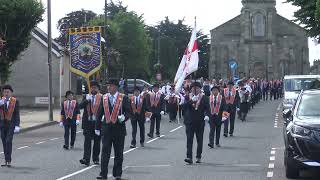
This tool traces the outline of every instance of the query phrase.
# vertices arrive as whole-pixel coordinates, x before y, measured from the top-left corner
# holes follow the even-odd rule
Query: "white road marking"
[[[272,178],[273,176],[273,172],[268,172],[267,175],[268,178]]]
[[[153,139],[145,143],[147,143],[148,144],[163,137],[166,135],[161,135],[161,136]]]
[[[83,132],[81,130],[76,132],[77,134]]]
[[[30,147],[28,146],[24,146],[17,148],[18,150]]]
[[[274,163],[270,163],[268,168],[271,169],[275,168],[274,167]]]
[[[60,138],[51,138],[53,139],[49,139],[52,141],[59,139]]]
[[[41,144],[45,143],[45,141],[40,141],[42,142],[34,143],[38,145]]]
[[[0,152],[0,154],[4,154],[4,152]]]
[[[275,161],[275,156],[271,156],[270,159],[270,161]]]
[[[92,165],[88,167],[78,171],[74,173],[68,175],[60,178],[58,179],[55,180],[63,180],[71,177],[81,173],[90,169],[93,169],[91,168],[98,166],[96,165]]]
[[[278,149],[276,148],[272,148],[272,150]]]
[[[183,127],[184,126],[180,126],[170,131],[170,133],[171,133]]]
[[[126,154],[139,148],[137,147],[135,148],[133,148],[128,150],[122,153],[125,154]]]
[[[275,152],[277,151],[273,150],[271,151],[271,155],[275,155]]]

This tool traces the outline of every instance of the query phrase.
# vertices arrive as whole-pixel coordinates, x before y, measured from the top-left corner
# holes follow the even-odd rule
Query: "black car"
[[[320,167],[320,90],[307,90],[301,92],[295,104],[292,109],[283,111],[283,114],[285,126],[284,127],[284,136],[285,146],[284,157],[284,161],[286,172],[286,176],[289,178],[299,178],[299,170]]]
[[[133,93],[134,89],[135,86],[139,88],[141,91],[145,88],[143,87],[148,87],[148,88],[152,86],[151,84],[143,80],[139,79],[127,79],[127,93]]]

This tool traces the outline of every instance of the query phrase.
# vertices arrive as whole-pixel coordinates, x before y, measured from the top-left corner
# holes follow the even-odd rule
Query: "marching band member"
[[[76,100],[75,101],[73,97],[74,93],[71,91],[67,91],[65,96],[67,99],[65,100],[61,106],[61,117],[59,125],[64,128],[64,138],[65,142],[63,148],[67,150],[69,149],[69,136],[71,133],[71,137],[70,146],[73,150],[76,137],[77,126],[80,124],[80,112],[79,105]]]
[[[150,105],[147,107],[149,107],[152,114],[151,119],[150,127],[150,131],[147,135],[149,136],[147,137],[153,138],[154,134],[154,127],[156,124],[156,136],[159,137],[160,137],[160,129],[161,115],[164,115],[164,105],[165,107],[164,100],[164,96],[159,90],[159,84],[155,84],[153,87],[153,92],[150,92],[148,96],[149,101]]]
[[[169,93],[166,95],[165,99],[167,102],[167,110],[169,114],[169,122],[175,121],[177,116],[178,107],[180,98],[180,96],[176,95],[174,90],[174,86],[172,86]]]
[[[139,125],[140,133],[140,143],[141,147],[144,147],[145,135],[145,122],[146,118],[145,114],[147,111],[147,104],[145,96],[144,96],[140,93],[140,89],[137,87],[135,87],[134,90],[134,96],[132,96],[130,100],[131,106],[131,112],[132,116],[131,120],[132,130],[132,139],[130,148],[136,148],[136,140],[137,128],[137,124]]]
[[[111,149],[113,145],[115,155],[114,159],[113,174],[116,180],[121,180],[122,173],[123,155],[124,144],[126,133],[126,127],[125,122],[131,117],[130,110],[130,103],[128,98],[126,95],[119,93],[118,88],[119,88],[119,84],[118,80],[114,79],[110,79],[108,83],[109,85],[109,93],[103,96],[103,99],[100,106],[101,107],[98,113],[98,117],[95,126],[95,133],[102,136],[102,146],[101,165],[101,169],[100,176],[97,177],[97,179],[107,179],[108,173],[108,167],[111,153]],[[103,115],[105,117],[102,119]]]
[[[94,164],[99,164],[99,159],[101,140],[101,136],[96,135],[95,132],[95,124],[97,120],[97,114],[101,104],[102,98],[102,94],[100,94],[100,86],[98,82],[94,81],[93,80],[90,84],[91,94],[88,94],[83,97],[83,101],[80,104],[80,108],[84,110],[82,118],[82,126],[84,138],[84,150],[83,159],[80,160],[80,163],[88,166],[90,165],[90,161],[91,153],[92,151],[92,159]],[[92,146],[92,140],[93,142],[93,149]]]
[[[210,131],[209,138],[209,142],[208,146],[211,148],[214,148],[214,143],[215,135],[216,133],[216,139],[215,143],[217,147],[220,147],[220,140],[221,126],[222,122],[226,120],[227,119],[225,109],[226,107],[225,100],[221,94],[219,92],[219,86],[215,86],[211,88],[211,91],[212,93],[209,98],[210,109],[210,113],[207,115],[209,118]]]
[[[15,133],[19,133],[20,129],[20,119],[19,104],[18,100],[14,97],[12,96],[13,92],[13,88],[9,85],[6,85],[2,87],[3,92],[3,96],[0,100],[0,125],[1,137],[5,159],[5,164],[4,164],[0,166],[4,166],[11,167],[12,156],[12,145],[13,137]]]
[[[239,96],[238,92],[235,87],[234,89],[234,84],[231,80],[229,83],[228,81],[228,87],[224,89],[224,91],[223,95],[225,99],[226,103],[227,111],[230,115],[229,120],[224,121],[224,136],[227,137],[228,137],[228,131],[230,136],[233,136],[235,120],[236,112],[237,111],[239,110]],[[229,127],[229,123],[230,125],[230,130]]]
[[[189,164],[193,163],[192,157],[193,155],[192,151],[193,147],[193,143],[194,135],[196,135],[197,143],[196,163],[201,163],[203,144],[203,135],[204,131],[205,123],[204,119],[208,119],[208,117],[205,118],[205,113],[207,113],[208,115],[209,109],[209,102],[208,97],[201,93],[201,84],[198,82],[194,82],[191,87],[191,92],[185,99],[185,105],[184,103],[185,108],[184,123],[186,127],[187,145],[187,156],[185,160],[184,161]]]
[[[249,109],[250,93],[250,91],[244,87],[244,85],[241,81],[239,84],[240,89],[239,87],[240,106],[240,112],[239,110],[240,116],[240,120],[245,121],[246,121],[246,117]]]

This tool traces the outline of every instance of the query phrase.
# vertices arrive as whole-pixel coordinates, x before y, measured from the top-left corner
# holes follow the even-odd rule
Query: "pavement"
[[[42,109],[21,109],[20,112],[20,123],[21,131],[23,132],[32,130],[48,126],[56,124],[60,117],[60,110],[55,109],[53,112],[53,122],[49,122],[49,119],[48,110]]]
[[[283,122],[281,118],[280,106],[279,105],[281,101],[260,102],[249,114],[246,122],[236,121],[234,137],[221,137],[221,148],[208,149],[208,138],[209,126],[205,128],[203,152],[203,163],[200,164],[188,165],[183,161],[186,153],[186,143],[185,128],[183,124],[173,123],[169,123],[166,115],[161,122],[161,138],[150,139],[146,138],[145,148],[139,147],[135,149],[130,149],[131,133],[131,124],[127,121],[127,133],[124,152],[123,177],[130,180],[243,180],[264,180],[268,179],[281,180],[286,180],[283,162],[283,151],[284,147],[282,133]],[[83,153],[83,137],[81,129],[78,128],[75,149],[66,151],[62,149],[63,141],[63,129],[56,125],[42,128],[18,134],[14,137],[13,148],[13,168],[0,168],[0,179],[9,180],[94,180],[100,171],[100,167],[93,165],[87,167],[80,165],[79,161],[82,157]],[[304,179],[320,179],[318,171],[307,171],[302,173]],[[1,146],[0,148],[0,164],[4,161]],[[109,172],[112,173],[113,159],[110,159]],[[150,123],[146,123],[146,132],[148,132]],[[196,146],[194,142],[194,155]],[[139,135],[136,140],[139,141]]]

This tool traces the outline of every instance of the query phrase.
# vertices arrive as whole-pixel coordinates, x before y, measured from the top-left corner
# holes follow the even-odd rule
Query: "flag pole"
[[[197,17],[195,15],[194,20],[195,20],[194,24],[195,22],[194,26],[194,30],[196,30],[197,21]],[[193,77],[196,82],[197,77],[196,79],[196,72],[198,71],[195,71],[193,75],[195,76]]]

